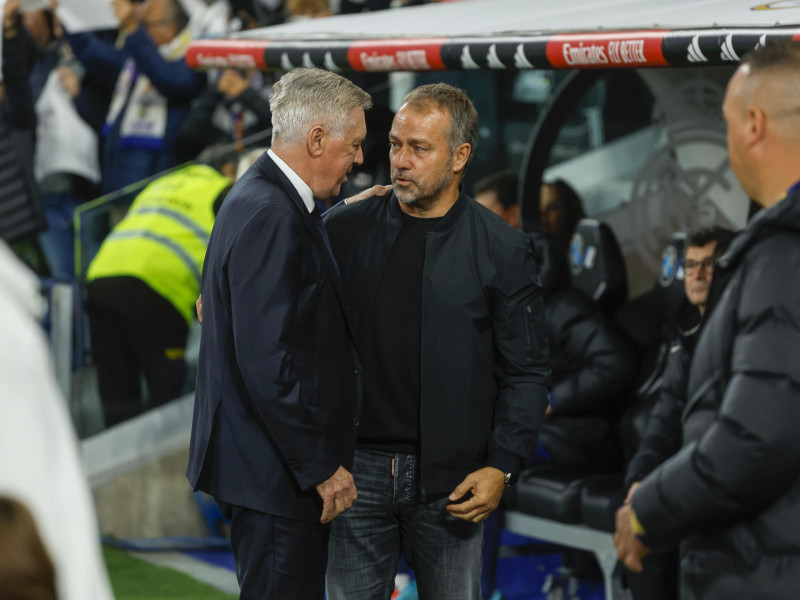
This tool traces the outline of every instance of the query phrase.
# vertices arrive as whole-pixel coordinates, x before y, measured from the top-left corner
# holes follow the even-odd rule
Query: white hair
[[[335,136],[342,137],[347,133],[349,115],[354,108],[359,107],[365,110],[371,108],[372,103],[370,95],[342,76],[320,69],[299,68],[291,71],[282,77],[273,87],[269,100],[272,117],[272,143],[295,144],[302,140],[311,128],[317,125],[321,125]]]

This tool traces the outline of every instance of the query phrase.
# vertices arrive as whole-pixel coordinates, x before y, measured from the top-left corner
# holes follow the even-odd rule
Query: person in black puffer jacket
[[[561,465],[589,467],[599,471],[611,471],[621,467],[621,453],[613,428],[613,419],[638,373],[639,361],[629,340],[587,296],[570,287],[565,240],[572,234],[554,227],[547,236],[538,232],[528,234],[536,254],[544,291],[545,322],[549,345],[552,386],[547,420],[540,431],[536,454],[530,462],[549,462]],[[519,221],[519,209],[516,203],[517,175],[510,170],[485,177],[475,185],[475,200],[488,208],[516,227]],[[582,210],[579,198],[573,193],[573,204]],[[568,221],[572,229],[577,220]],[[566,219],[554,218],[556,224]]]
[[[577,290],[569,287],[547,288],[548,281],[557,277],[546,274],[544,278],[545,292],[544,304],[546,325],[551,354],[550,363],[553,385],[550,397],[551,415],[543,425],[540,433],[537,460],[547,460],[564,466],[586,466],[598,471],[613,471],[621,466],[622,457],[613,426],[614,416],[618,414],[638,373],[639,362],[632,345],[626,337],[590,299]],[[554,252],[551,268],[557,273],[568,268],[560,253]]]
[[[682,437],[681,414],[686,403],[686,395],[691,359],[704,321],[710,315],[713,302],[709,301],[713,291],[724,285],[724,277],[713,278],[713,266],[727,249],[735,234],[723,228],[706,228],[690,234],[687,239],[684,260],[685,276],[684,283],[686,298],[689,304],[697,308],[698,321],[686,330],[673,323],[674,335],[671,341],[659,391],[659,397],[650,414],[644,435],[635,454],[628,465],[625,476],[626,502],[630,501],[634,492],[646,476],[680,449]],[[679,568],[678,545],[673,545],[651,553],[645,559],[643,573],[627,572],[628,585],[634,600],[676,600],[679,595]]]
[[[764,208],[747,226],[716,265],[715,277],[724,276],[729,280],[700,336],[691,365],[686,404],[682,413],[683,449],[647,477],[633,495],[632,502],[618,510],[615,540],[620,558],[632,570],[641,570],[641,559],[647,549],[681,541],[681,591],[683,600],[719,600],[735,598],[785,600],[797,598],[800,588],[800,437],[797,432],[800,415],[800,196],[800,82],[800,46],[781,42],[765,46],[746,57],[728,85],[723,111],[728,124],[728,142],[731,164],[745,191]]]

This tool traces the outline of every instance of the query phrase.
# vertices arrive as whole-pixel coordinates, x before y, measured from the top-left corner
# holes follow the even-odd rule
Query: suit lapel
[[[305,227],[315,243],[320,249],[327,269],[333,282],[336,293],[346,319],[346,323],[352,339],[355,340],[354,330],[350,314],[349,305],[346,299],[343,286],[339,272],[334,263],[333,258],[314,221],[314,217],[309,213],[306,205],[295,188],[286,176],[266,152],[256,161],[256,166],[273,182],[277,184],[286,194],[300,213]]]

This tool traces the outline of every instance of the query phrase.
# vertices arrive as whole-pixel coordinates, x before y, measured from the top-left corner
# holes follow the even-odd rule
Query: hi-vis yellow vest
[[[170,302],[191,326],[194,316],[194,304],[200,292],[200,280],[204,257],[215,218],[213,211],[214,202],[230,181],[211,167],[200,165],[191,165],[155,180],[136,197],[127,214],[106,239],[90,265],[87,274],[88,281],[106,277],[129,276],[138,278]]]

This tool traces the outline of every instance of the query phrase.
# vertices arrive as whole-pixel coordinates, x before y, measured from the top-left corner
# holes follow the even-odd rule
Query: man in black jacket
[[[459,183],[477,141],[477,113],[465,93],[442,83],[414,89],[404,100],[389,132],[393,195],[332,209],[325,222],[353,312],[364,373],[364,397],[353,474],[360,496],[351,510],[332,524],[327,596],[333,600],[389,598],[401,552],[415,572],[420,598],[432,600],[480,599],[481,522],[497,507],[505,487],[510,485],[535,447],[537,432],[547,405],[547,358],[540,287],[532,253],[524,235],[460,192]]]
[[[728,123],[728,142],[731,165],[746,193],[764,208],[735,240],[716,266],[715,277],[729,277],[726,289],[704,327],[691,364],[686,404],[682,413],[683,448],[646,478],[629,503],[618,510],[615,540],[620,558],[631,570],[641,570],[641,559],[649,549],[681,541],[681,586],[683,599],[796,598],[800,583],[800,441],[796,431],[800,416],[800,285],[800,109],[800,46],[784,42],[769,44],[747,56],[729,83],[722,111]]]
[[[638,371],[638,361],[631,344],[591,299],[569,285],[569,267],[560,237],[538,233],[528,233],[537,253],[539,272],[543,285],[544,320],[550,356],[552,390],[549,397],[550,409],[541,428],[536,452],[530,461],[574,467],[590,467],[599,472],[618,468],[622,455],[612,427],[612,414],[631,386]],[[516,227],[519,220],[519,207],[516,202],[518,178],[514,172],[507,171],[489,175],[475,185],[475,200]],[[496,593],[496,573],[503,519],[502,511],[497,511],[485,522],[484,532],[482,584],[485,599]]]
[[[569,266],[560,241],[556,236],[528,233],[531,242],[539,253],[547,256],[547,264],[539,259],[539,274],[543,284],[544,319],[549,348],[552,389],[549,398],[550,410],[541,429],[536,455],[532,460],[568,466],[592,466],[598,471],[609,471],[619,468],[621,457],[611,426],[610,415],[632,385],[638,371],[638,361],[632,345],[591,299],[569,285]],[[518,179],[515,173],[508,171],[490,175],[475,185],[475,200],[500,216],[512,226],[517,227],[519,211],[515,201]]]

